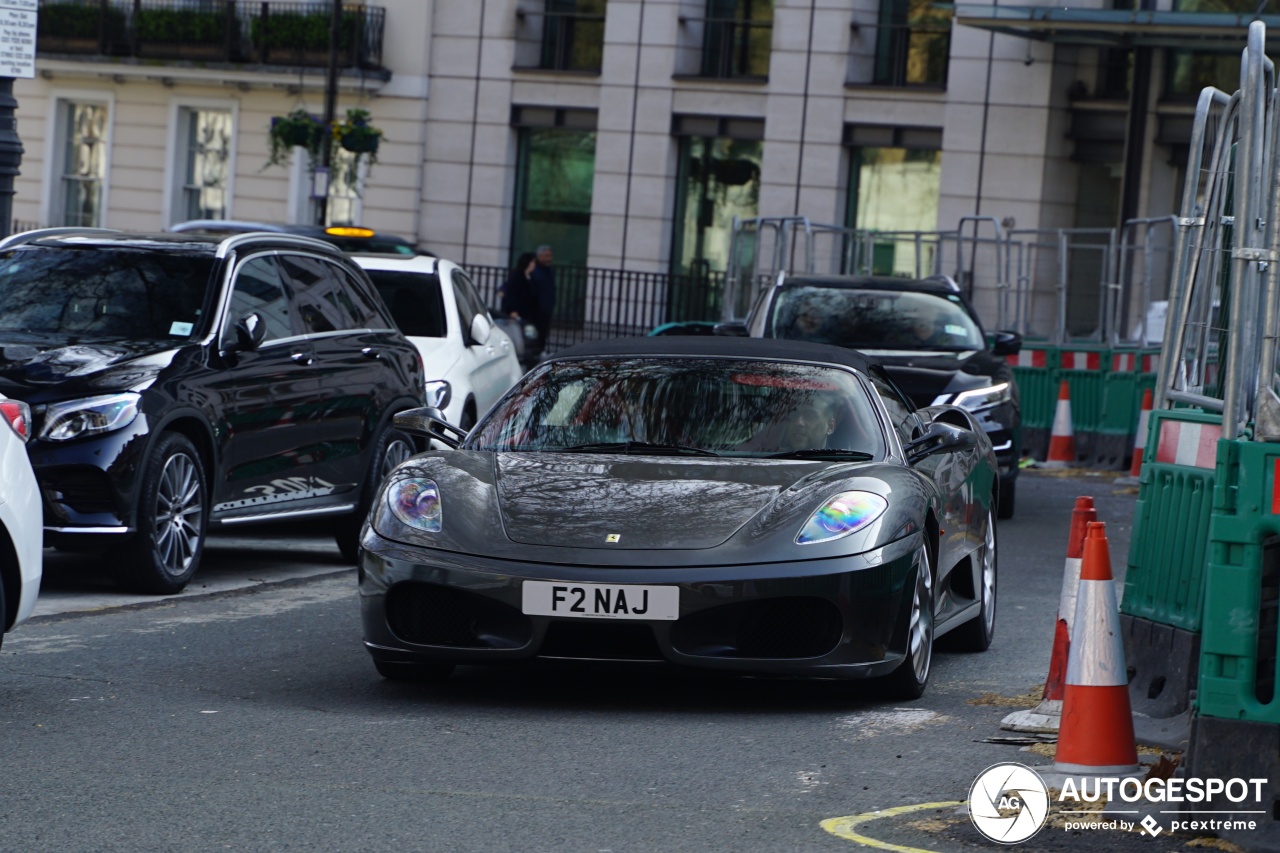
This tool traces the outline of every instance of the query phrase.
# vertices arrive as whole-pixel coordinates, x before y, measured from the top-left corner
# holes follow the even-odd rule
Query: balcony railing
[[[185,0],[41,0],[38,17],[37,52],[43,54],[91,55],[246,64],[328,67],[331,11],[328,6],[282,0],[205,0],[197,5]],[[385,8],[349,3],[341,11],[338,67],[381,71]]]

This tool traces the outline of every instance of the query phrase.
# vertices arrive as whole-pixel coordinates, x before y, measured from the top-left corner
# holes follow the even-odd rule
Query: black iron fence
[[[657,327],[672,322],[711,322],[719,320],[724,274],[716,272],[694,275],[677,275],[586,267],[556,266],[557,300],[547,352],[551,352],[584,341],[645,335]],[[496,307],[498,289],[510,272],[504,267],[468,265],[467,270],[488,305]]]
[[[37,53],[81,54],[179,60],[327,67],[329,55],[331,8],[302,0],[210,0],[194,5],[184,0],[41,0],[37,24]],[[363,4],[345,4],[341,11],[338,62],[340,68],[381,69],[385,9]]]

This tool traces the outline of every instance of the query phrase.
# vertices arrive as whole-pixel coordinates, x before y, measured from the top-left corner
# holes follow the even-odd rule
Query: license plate
[[[679,608],[679,588],[674,586],[613,585],[588,583],[524,581],[522,595],[523,614],[565,617],[649,620],[677,620]]]

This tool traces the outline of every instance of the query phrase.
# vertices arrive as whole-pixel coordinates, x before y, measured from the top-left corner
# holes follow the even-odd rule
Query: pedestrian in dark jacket
[[[532,284],[530,278],[536,264],[535,254],[526,252],[519,256],[514,267],[499,291],[500,300],[499,309],[501,314],[511,319],[532,323],[535,315]]]
[[[538,331],[540,345],[545,348],[548,338],[556,300],[556,288],[554,272],[552,265],[552,248],[548,245],[538,246],[536,254],[536,264],[530,276],[530,282],[532,286],[533,315],[532,320]]]

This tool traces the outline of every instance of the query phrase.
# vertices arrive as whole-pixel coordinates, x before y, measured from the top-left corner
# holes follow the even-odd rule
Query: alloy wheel
[[[179,577],[185,574],[199,550],[200,545],[203,508],[201,498],[201,483],[198,464],[186,454],[178,453],[168,457],[161,473],[156,491],[155,546],[161,567],[170,575]]]
[[[927,550],[922,548],[917,577],[912,600],[908,636],[908,651],[917,681],[922,684],[927,681],[931,663],[933,631],[932,592],[932,573],[928,558]]]

